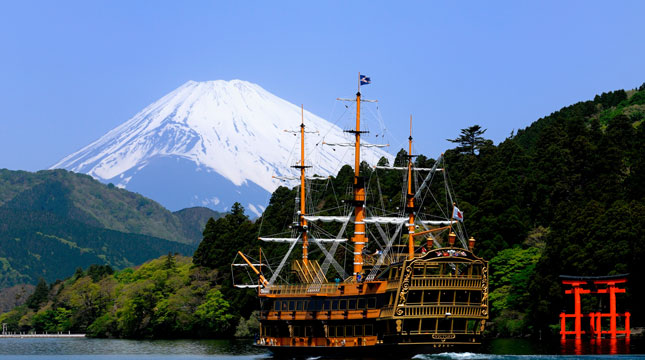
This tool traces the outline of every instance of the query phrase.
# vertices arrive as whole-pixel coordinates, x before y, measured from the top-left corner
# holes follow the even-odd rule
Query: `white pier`
[[[5,338],[83,338],[87,336],[84,334],[66,334],[63,333],[59,334],[0,334],[0,339]]]

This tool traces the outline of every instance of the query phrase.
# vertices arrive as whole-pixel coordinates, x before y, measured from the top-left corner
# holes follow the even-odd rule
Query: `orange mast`
[[[301,151],[300,178],[301,182],[300,197],[300,216],[299,214],[300,225],[299,223],[302,233],[302,238],[303,242],[302,253],[303,264],[307,267],[308,261],[308,241],[307,222],[305,218],[305,182],[305,157],[304,136],[305,132],[304,117],[304,107],[305,106],[301,105],[301,124],[300,128],[301,138]]]
[[[406,209],[409,213],[408,228],[409,237],[408,235],[408,259],[414,259],[414,237],[415,227],[414,223],[415,219],[414,206],[414,194],[412,191],[412,157],[413,159],[412,150],[412,115],[410,115],[410,127],[409,146],[407,170],[407,196]]]
[[[364,180],[360,175],[360,136],[362,132],[360,130],[360,106],[361,102],[360,83],[360,72],[358,79],[358,91],[356,95],[356,129],[348,132],[355,133],[355,151],[354,184],[353,199],[355,208],[354,213],[355,217],[354,222],[354,235],[352,239],[354,247],[353,275],[356,280],[357,275],[361,274],[363,267],[363,262],[362,251],[368,240],[365,234],[366,229],[364,220],[365,216],[364,202],[365,200],[365,191]]]
[[[255,267],[241,251],[238,251],[238,255],[242,257],[242,258],[246,263],[254,272],[259,278],[260,282],[262,286],[269,286],[269,281],[262,275],[260,271],[255,268]]]

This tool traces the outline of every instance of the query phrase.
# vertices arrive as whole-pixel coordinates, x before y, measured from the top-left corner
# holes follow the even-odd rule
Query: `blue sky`
[[[460,1],[318,1],[2,1],[0,9],[0,168],[35,170],[46,168],[104,134],[165,94],[189,80],[242,79],[257,83],[272,93],[328,119],[338,96],[351,96],[355,92],[357,71],[371,76],[373,83],[362,90],[366,97],[379,99],[382,116],[392,134],[393,154],[404,144],[409,115],[413,114],[417,152],[433,157],[453,145],[444,139],[457,137],[460,129],[477,123],[488,130],[485,135],[499,143],[514,129],[521,128],[562,107],[606,91],[634,88],[645,82],[645,52],[643,22],[645,1]]]

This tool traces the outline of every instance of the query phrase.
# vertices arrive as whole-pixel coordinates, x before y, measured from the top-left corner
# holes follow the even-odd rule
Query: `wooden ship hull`
[[[468,250],[451,247],[431,250],[422,255],[391,266],[384,273],[382,279],[360,283],[293,285],[276,286],[265,292],[259,291],[262,309],[260,314],[261,330],[255,345],[268,349],[275,354],[347,354],[373,351],[377,354],[408,352],[412,353],[431,352],[471,348],[475,345],[480,345],[481,337],[488,314],[488,274],[487,263]]]
[[[351,205],[353,210],[340,216],[329,216],[307,213],[305,183],[304,138],[305,134],[304,115],[300,126],[301,160],[295,167],[300,171],[300,204],[291,229],[294,235],[290,238],[258,238],[264,241],[277,241],[291,244],[281,263],[269,278],[264,277],[262,257],[257,262],[238,251],[243,262],[232,266],[244,266],[253,271],[258,281],[241,287],[257,286],[260,303],[260,332],[257,337],[256,346],[266,349],[279,356],[383,356],[450,351],[471,350],[479,345],[488,315],[488,263],[473,253],[475,241],[472,237],[468,240],[463,225],[463,215],[453,202],[439,215],[421,212],[417,199],[422,202],[421,192],[430,188],[434,174],[446,172],[438,166],[443,156],[438,159],[432,168],[415,168],[412,159],[412,135],[410,135],[407,167],[380,167],[386,170],[404,170],[406,175],[403,206],[394,216],[369,214],[366,208],[366,180],[360,173],[360,152],[361,144],[360,109],[361,100],[360,83],[356,99],[356,128],[346,131],[355,135],[355,158]],[[344,223],[335,239],[319,239],[312,230],[317,221]],[[349,240],[353,256],[353,267],[349,273],[333,258],[339,243]],[[290,261],[292,274],[279,282],[279,276],[297,242],[302,244],[301,257]],[[375,249],[368,249],[368,224],[378,229],[370,234],[379,234],[382,238]],[[325,258],[322,266],[308,255],[310,244],[317,244]],[[413,173],[424,170],[427,174],[422,183],[413,189]],[[326,278],[332,263],[337,277],[333,283]],[[354,223],[349,239],[342,238],[348,223]],[[456,246],[457,237],[461,246]]]

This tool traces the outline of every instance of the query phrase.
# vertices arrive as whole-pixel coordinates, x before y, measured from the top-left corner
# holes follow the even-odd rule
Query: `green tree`
[[[487,140],[481,136],[485,133],[487,129],[483,129],[478,125],[474,125],[467,128],[461,130],[461,135],[454,139],[447,139],[448,141],[459,144],[459,145],[456,149],[459,153],[475,155],[479,150],[482,147],[487,144]]]
[[[35,310],[39,309],[41,305],[47,301],[49,292],[49,288],[45,280],[41,277],[35,289],[33,294],[27,299],[26,304],[30,309]]]
[[[221,292],[216,289],[212,289],[207,293],[205,302],[198,307],[195,313],[201,327],[203,329],[208,333],[218,335],[224,334],[231,326],[231,321],[235,318],[229,311],[230,305],[224,298]]]
[[[176,263],[175,258],[171,252],[169,252],[165,259],[164,265],[164,269],[167,270],[171,270],[175,269],[176,265]]]

